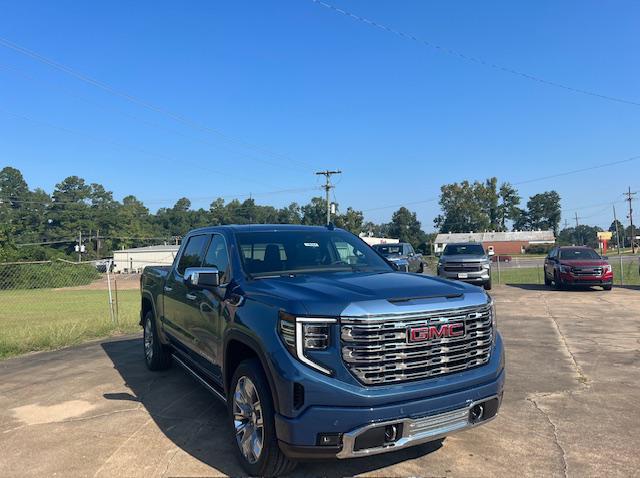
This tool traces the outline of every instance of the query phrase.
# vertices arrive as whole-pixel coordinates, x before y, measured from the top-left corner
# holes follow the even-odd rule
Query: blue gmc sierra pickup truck
[[[145,267],[141,280],[144,357],[149,370],[161,370],[176,362],[228,405],[229,424],[234,433],[238,458],[249,475],[276,476],[291,472],[297,460],[337,457],[341,459],[382,453],[441,439],[450,434],[482,424],[496,416],[501,403],[505,376],[503,342],[498,332],[493,301],[481,287],[419,274],[399,272],[359,238],[338,228],[291,225],[244,225],[207,227],[187,233],[172,266]]]

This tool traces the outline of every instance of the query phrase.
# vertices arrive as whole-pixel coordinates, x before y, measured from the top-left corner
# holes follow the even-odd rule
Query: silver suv
[[[483,287],[487,290],[490,290],[492,286],[491,279],[491,262],[482,245],[478,243],[453,243],[447,244],[438,262],[438,276],[449,279],[454,279],[472,283]]]

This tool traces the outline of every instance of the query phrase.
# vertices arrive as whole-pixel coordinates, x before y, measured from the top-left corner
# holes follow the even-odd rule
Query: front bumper
[[[573,285],[592,286],[611,285],[613,282],[613,274],[611,273],[605,274],[601,276],[576,276],[570,273],[560,273],[560,277],[563,282],[568,285]]]
[[[446,271],[441,268],[438,272],[438,276],[446,279],[455,280],[460,280],[465,282],[476,283],[486,283],[491,279],[489,270],[476,271],[472,272],[462,273],[450,271]],[[463,274],[462,278],[459,274]]]
[[[389,452],[431,441],[481,424],[491,419],[497,413],[504,386],[504,356],[500,339],[489,363],[477,369],[414,383],[409,385],[422,384],[422,397],[404,401],[387,395],[388,403],[368,406],[341,406],[340,397],[331,397],[331,405],[323,406],[315,405],[306,409],[302,414],[296,417],[289,417],[279,414],[275,417],[276,431],[282,451],[292,459],[347,458]],[[397,423],[402,423],[402,431],[394,442],[380,446],[380,443],[362,447],[360,441],[368,431]],[[456,376],[481,374],[487,377],[483,382],[460,387],[455,390],[448,390],[443,393],[433,393],[438,386]],[[498,397],[496,410],[485,421],[472,422],[469,418],[469,411],[474,405]],[[330,446],[320,445],[320,434],[335,436],[337,441]]]

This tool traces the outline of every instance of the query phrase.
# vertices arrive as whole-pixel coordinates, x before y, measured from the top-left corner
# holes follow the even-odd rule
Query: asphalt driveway
[[[631,476],[640,474],[640,397],[640,288],[607,291],[551,291],[539,286],[502,286],[495,289],[500,326],[507,348],[508,373],[504,404],[499,417],[489,424],[446,439],[442,446],[428,445],[395,453],[357,460],[308,463],[297,467],[296,476],[543,476]],[[243,474],[233,457],[232,438],[226,423],[225,407],[177,367],[163,373],[149,373],[143,365],[141,337],[136,336],[88,344],[55,352],[36,354],[0,362],[0,476],[210,476]]]

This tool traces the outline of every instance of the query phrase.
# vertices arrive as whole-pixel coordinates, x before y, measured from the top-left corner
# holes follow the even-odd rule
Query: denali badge
[[[408,329],[407,334],[407,338],[408,342],[417,342],[428,341],[434,339],[456,337],[460,337],[465,335],[464,323],[455,323],[451,324],[436,325],[412,328]]]

